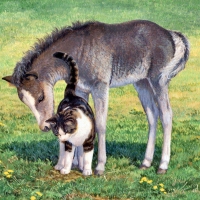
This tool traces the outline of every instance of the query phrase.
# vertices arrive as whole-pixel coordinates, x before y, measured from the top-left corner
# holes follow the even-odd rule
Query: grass
[[[115,23],[135,19],[145,19],[153,21],[168,29],[177,30],[187,35],[191,44],[191,54],[185,70],[172,80],[170,86],[170,97],[174,115],[172,141],[172,152],[170,165],[167,174],[161,176],[156,174],[161,154],[162,140],[162,129],[159,122],[158,126],[157,139],[153,166],[145,171],[140,171],[138,167],[143,159],[147,140],[147,121],[135,91],[132,86],[128,86],[110,90],[110,96],[107,129],[107,157],[106,172],[104,176],[100,177],[93,176],[85,178],[78,171],[74,170],[68,175],[64,176],[53,170],[53,166],[57,160],[58,144],[53,134],[39,131],[35,118],[26,106],[19,101],[15,88],[7,85],[4,81],[0,80],[0,188],[0,199],[35,199],[78,199],[157,199],[199,199],[200,167],[200,151],[199,147],[200,137],[200,58],[199,54],[200,50],[200,4],[198,0],[182,1],[165,0],[167,1],[155,0],[148,1],[142,0],[131,1],[125,0],[116,1],[112,0],[77,1],[71,0],[65,1],[45,0],[41,1],[37,0],[30,1],[26,0],[11,1],[7,0],[0,0],[0,70],[2,76],[11,74],[16,63],[37,39],[51,32],[53,28],[68,25],[75,21],[97,20],[109,23]],[[55,88],[56,106],[62,98],[63,92],[65,86],[63,82],[59,82]],[[97,161],[97,148],[95,150],[93,170]]]

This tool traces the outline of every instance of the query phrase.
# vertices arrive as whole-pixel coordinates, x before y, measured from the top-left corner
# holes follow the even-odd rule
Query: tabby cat
[[[79,146],[83,146],[83,175],[92,175],[92,167],[91,169],[94,148],[95,130],[95,121],[93,112],[91,108],[87,102],[83,98],[76,96],[75,91],[78,80],[78,68],[75,62],[72,57],[64,53],[60,52],[56,52],[53,56],[57,58],[61,59],[69,66],[70,70],[70,79],[65,91],[64,99],[60,103],[57,110],[57,114],[46,121],[48,123],[50,123],[53,133],[59,138],[60,150],[58,163],[55,167],[56,170],[60,170],[60,174],[67,174],[70,172],[74,155],[75,147]]]

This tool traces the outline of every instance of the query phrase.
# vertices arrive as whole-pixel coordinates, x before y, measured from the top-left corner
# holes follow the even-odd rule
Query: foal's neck
[[[54,86],[55,85],[57,81],[61,80],[65,80],[66,83],[68,83],[69,79],[69,75],[68,70],[67,68],[63,66],[64,67],[54,67],[53,69],[53,67],[45,73],[44,71],[43,73],[42,80],[49,83],[53,88]]]

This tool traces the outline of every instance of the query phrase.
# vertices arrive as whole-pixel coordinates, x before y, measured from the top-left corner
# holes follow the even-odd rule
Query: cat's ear
[[[54,116],[45,121],[47,123],[53,124],[52,125],[57,123],[57,118]]]

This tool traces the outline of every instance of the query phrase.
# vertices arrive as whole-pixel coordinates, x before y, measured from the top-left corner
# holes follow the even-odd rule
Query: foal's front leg
[[[106,159],[107,159],[106,154],[106,125],[107,117],[108,105],[108,101],[109,85],[108,85],[104,83],[100,83],[92,92],[92,96],[94,101],[96,125],[96,131],[98,135],[98,163],[95,170],[95,174],[97,175],[101,175],[104,173],[105,169]]]

